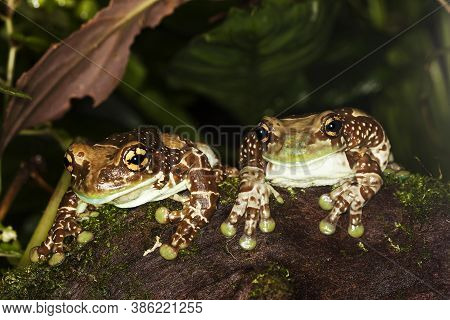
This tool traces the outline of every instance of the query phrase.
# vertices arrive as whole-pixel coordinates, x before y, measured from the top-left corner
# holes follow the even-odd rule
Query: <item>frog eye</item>
[[[331,137],[335,137],[339,134],[343,124],[342,121],[336,118],[328,118],[325,122],[323,128],[324,133],[329,136]]]
[[[73,171],[73,160],[72,155],[66,152],[64,156],[63,162],[64,160],[64,165],[66,169],[69,173],[72,173]]]
[[[267,127],[263,124],[264,125],[255,128],[254,131],[258,139],[259,140],[263,142],[267,141],[269,137],[269,132]]]
[[[146,150],[140,147],[133,147],[126,151],[123,158],[124,160],[125,165],[132,171],[139,171],[145,168],[147,165],[149,161]]]

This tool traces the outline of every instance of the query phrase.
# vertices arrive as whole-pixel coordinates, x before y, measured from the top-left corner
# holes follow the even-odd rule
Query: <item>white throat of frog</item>
[[[315,167],[319,167],[325,163],[327,159],[333,157],[338,153],[342,152],[343,148],[341,149],[317,158],[309,160],[303,161],[290,162],[279,160],[274,159],[268,156],[263,154],[263,158],[270,163],[272,163],[280,166],[289,167],[307,167],[311,166]]]
[[[81,193],[75,192],[80,199],[85,202],[89,204],[95,205],[99,205],[111,202],[115,199],[137,190],[148,186],[163,178],[164,175],[163,172],[160,172],[150,179],[144,181],[136,185],[131,188],[127,189],[108,195],[104,197],[100,197],[96,198],[87,196]]]

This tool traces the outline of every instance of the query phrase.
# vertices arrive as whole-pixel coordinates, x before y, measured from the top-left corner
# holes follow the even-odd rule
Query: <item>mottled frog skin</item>
[[[55,221],[48,234],[47,238],[42,244],[31,251],[31,260],[38,261],[48,258],[51,265],[61,263],[64,257],[64,238],[70,236],[80,237],[82,229],[78,222],[80,215],[88,205],[98,206],[107,203],[123,208],[135,207],[148,202],[161,200],[170,197],[183,203],[183,209],[166,213],[163,217],[159,216],[158,222],[179,222],[176,230],[169,242],[160,248],[161,255],[168,260],[176,258],[179,249],[187,247],[199,229],[207,223],[215,210],[218,197],[217,183],[224,179],[227,174],[233,175],[233,168],[223,168],[215,155],[207,145],[192,142],[174,135],[162,133],[153,128],[145,128],[108,137],[103,142],[94,144],[82,143],[75,143],[70,146],[65,155],[65,165],[72,177],[71,187],[64,196],[60,204]],[[184,190],[189,190],[189,197],[177,195]]]
[[[322,195],[319,202],[322,208],[331,211],[319,224],[320,231],[328,235],[335,233],[337,222],[342,213],[349,211],[350,221],[347,233],[354,237],[362,236],[364,229],[361,219],[363,206],[379,191],[383,183],[381,174],[392,158],[389,141],[381,125],[372,117],[357,109],[347,108],[304,116],[294,116],[282,119],[264,117],[257,127],[250,131],[243,141],[240,153],[240,180],[239,193],[231,213],[221,226],[221,232],[229,238],[236,233],[236,225],[241,217],[245,218],[244,233],[240,239],[241,248],[252,250],[256,246],[255,232],[257,224],[262,232],[272,232],[276,225],[270,215],[269,198],[272,193],[282,203],[281,198],[272,186],[308,188],[306,187],[332,185],[336,186],[330,193]]]

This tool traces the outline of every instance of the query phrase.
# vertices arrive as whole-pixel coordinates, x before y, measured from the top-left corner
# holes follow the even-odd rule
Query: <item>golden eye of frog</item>
[[[88,204],[97,205],[108,203],[124,208],[135,207],[144,203],[170,197],[183,203],[183,209],[171,212],[167,210],[157,210],[155,217],[159,223],[178,222],[178,227],[168,243],[161,246],[160,253],[164,258],[170,260],[176,258],[179,249],[187,247],[199,229],[207,223],[215,210],[218,198],[217,184],[228,174],[233,174],[233,170],[225,170],[209,147],[203,144],[192,142],[174,135],[162,133],[151,127],[111,136],[100,143],[93,144],[83,143],[73,143],[64,155],[65,166],[72,176],[71,188],[67,191],[60,204],[55,221],[45,241],[31,252],[32,261],[36,261],[50,257],[49,264],[61,263],[64,257],[63,241],[66,236],[76,236],[79,241],[88,238],[81,229],[78,219]],[[185,190],[190,193],[188,197],[176,194]]]
[[[221,227],[221,232],[230,237],[236,233],[236,224],[241,216],[245,216],[245,228],[239,244],[248,251],[256,246],[255,232],[257,223],[262,232],[272,232],[276,223],[270,215],[269,198],[272,193],[282,202],[279,195],[272,186],[307,188],[313,186],[338,185],[333,191],[320,197],[319,204],[324,209],[331,210],[327,217],[320,222],[319,227],[321,232],[328,235],[334,233],[338,219],[342,213],[349,211],[350,215],[349,234],[354,237],[362,236],[364,229],[361,220],[362,208],[379,190],[383,183],[381,174],[392,158],[389,141],[381,125],[372,117],[357,109],[348,108],[302,116],[294,116],[281,119],[266,116],[245,138],[240,150],[241,181],[239,193],[232,211]]]

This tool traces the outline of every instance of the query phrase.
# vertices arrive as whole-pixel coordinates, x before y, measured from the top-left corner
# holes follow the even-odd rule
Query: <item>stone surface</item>
[[[105,230],[96,231],[94,240],[82,247],[72,242],[65,261],[58,267],[50,267],[44,263],[5,274],[0,288],[0,298],[31,299],[251,299],[449,299],[449,204],[436,208],[424,222],[417,222],[393,194],[395,188],[386,186],[364,209],[363,220],[366,233],[358,240],[347,234],[348,215],[343,215],[333,236],[326,236],[319,231],[319,221],[328,214],[319,207],[318,199],[328,188],[295,189],[293,194],[278,188],[285,201],[284,205],[271,202],[276,229],[271,233],[258,232],[256,249],[249,251],[241,250],[239,243],[243,225],[232,239],[226,239],[218,229],[232,207],[229,202],[222,205],[208,226],[203,229],[189,248],[180,252],[176,261],[167,261],[160,256],[157,250],[144,257],[143,252],[152,247],[158,234],[165,242],[174,230],[174,225],[159,225],[154,219],[155,203],[128,211],[118,211],[112,214],[101,213],[94,222]],[[174,202],[167,200],[164,205],[175,207]]]

